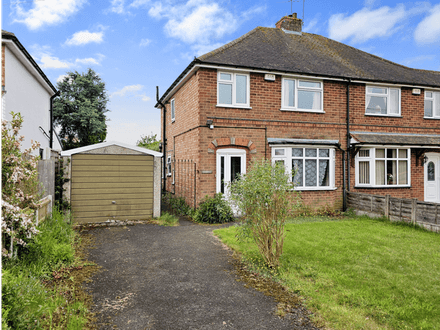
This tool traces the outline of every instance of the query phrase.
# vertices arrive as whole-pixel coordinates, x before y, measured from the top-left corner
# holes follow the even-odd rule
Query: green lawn
[[[304,299],[306,306],[313,311],[317,322],[333,329],[440,329],[440,235],[411,227],[392,224],[387,221],[374,220],[363,217],[336,221],[328,221],[332,218],[303,218],[291,221],[286,226],[286,236],[280,270],[276,277],[292,290],[299,293]],[[236,226],[214,231],[227,245],[242,253],[246,259],[259,263],[261,259],[254,244],[236,241]]]

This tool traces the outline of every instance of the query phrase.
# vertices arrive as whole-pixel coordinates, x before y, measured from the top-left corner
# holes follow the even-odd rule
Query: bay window
[[[287,78],[282,78],[282,110],[304,111],[317,112],[323,112],[323,81],[302,80]]]
[[[249,84],[249,74],[240,73],[224,72],[218,72],[217,87],[217,102],[219,106],[240,107],[249,107],[250,104],[249,99],[250,95]]]
[[[400,88],[392,88],[380,86],[366,86],[366,114],[396,116],[400,116]]]
[[[356,185],[359,186],[383,187],[394,186],[409,186],[410,182],[410,149],[404,148],[384,148],[365,148],[360,150],[356,156]]]
[[[324,190],[333,189],[335,184],[334,176],[334,149],[327,147],[311,147],[294,146],[292,147],[272,147],[272,161],[276,164],[284,165],[287,172],[291,174],[291,180],[295,185],[295,189],[302,190]]]
[[[427,118],[435,118],[440,119],[440,92],[426,91],[425,90],[424,111],[424,117]]]

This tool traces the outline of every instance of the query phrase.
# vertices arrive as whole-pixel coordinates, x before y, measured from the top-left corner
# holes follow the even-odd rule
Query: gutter
[[[58,89],[54,95],[50,97],[50,125],[49,130],[50,128],[49,135],[49,145],[50,149],[53,149],[53,102],[54,98],[60,95],[60,91]],[[62,145],[61,147],[63,148]]]

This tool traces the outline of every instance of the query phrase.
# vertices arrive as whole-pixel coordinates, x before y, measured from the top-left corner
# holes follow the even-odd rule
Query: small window
[[[323,112],[323,93],[322,82],[320,81],[299,80],[288,78],[282,78],[282,110],[294,110],[316,112]]]
[[[383,115],[396,116],[400,115],[400,89],[396,88],[381,87],[375,86],[366,86],[366,114]]]
[[[40,147],[39,152],[40,159],[44,159],[44,150],[45,149],[41,148]]]
[[[218,74],[218,84],[217,101],[219,106],[242,107],[249,107],[250,102],[249,101],[250,94],[249,89],[249,74],[220,72]]]
[[[172,175],[171,166],[171,156],[168,156],[167,159],[167,176],[171,176]]]
[[[171,111],[171,121],[174,122],[175,120],[175,99],[172,99],[170,103]]]
[[[432,161],[428,163],[427,170],[428,177],[427,180],[430,181],[435,181],[435,165]]]
[[[435,118],[440,119],[440,92],[435,92],[425,91],[424,110],[424,117],[427,118]]]

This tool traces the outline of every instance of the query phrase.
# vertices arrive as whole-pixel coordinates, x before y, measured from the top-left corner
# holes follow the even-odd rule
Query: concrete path
[[[230,253],[211,233],[216,227],[196,225],[188,222],[183,222],[181,227],[164,227],[148,224],[140,224],[129,226],[96,228],[89,231],[96,239],[96,244],[89,252],[89,260],[95,262],[103,268],[87,285],[88,292],[92,294],[94,303],[93,310],[98,318],[98,329],[297,329],[317,329],[310,323],[302,309],[282,319],[275,315],[276,303],[273,299],[251,288],[246,288],[235,274]]]

